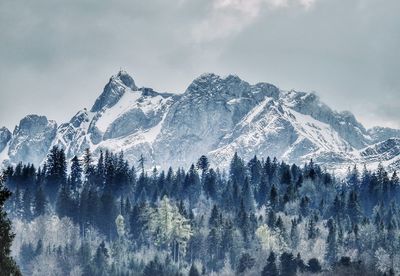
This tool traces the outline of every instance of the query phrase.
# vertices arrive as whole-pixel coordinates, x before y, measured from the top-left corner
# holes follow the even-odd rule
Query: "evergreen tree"
[[[336,228],[334,220],[331,218],[330,218],[327,223],[328,228],[327,247],[326,258],[328,262],[332,264],[332,263],[336,262],[337,255],[337,251],[336,232]]]
[[[157,257],[156,258],[148,263],[145,267],[143,271],[143,276],[150,276],[161,275],[165,275],[165,272],[164,267],[159,261]]]
[[[250,270],[254,265],[255,264],[255,260],[249,253],[245,253],[243,254],[242,254],[239,260],[238,267],[237,266],[237,271],[240,275],[240,273],[244,273],[246,270]]]
[[[99,217],[99,227],[110,240],[115,233],[116,232],[115,225],[114,221],[117,216],[117,209],[115,204],[115,200],[111,192],[112,191],[106,190],[102,195],[100,199],[100,211],[101,217]]]
[[[260,183],[262,174],[262,166],[261,162],[257,159],[257,156],[253,156],[255,157],[249,161],[247,165],[248,169],[250,173],[250,182],[253,188],[254,187],[258,187]]]
[[[82,182],[82,173],[83,171],[79,160],[77,156],[74,156],[71,161],[70,183],[72,191],[76,191],[81,188]]]
[[[238,155],[236,151],[230,163],[230,179],[235,181],[240,185],[242,185],[244,181],[246,174],[246,169],[243,161]]]
[[[217,183],[217,176],[214,170],[212,169],[210,169],[208,173],[205,174],[204,187],[204,189],[206,193],[206,195],[214,199],[216,198],[216,193],[217,193],[216,189]]]
[[[289,276],[293,276],[296,275],[297,267],[296,261],[291,253],[283,252],[280,257],[281,267],[280,272],[281,270],[281,275]]]
[[[356,191],[354,190],[352,190],[349,195],[348,203],[347,206],[347,210],[351,220],[354,223],[358,223],[362,216],[361,208],[358,200],[358,196]]]
[[[189,274],[187,275],[192,276],[200,276],[200,274],[195,265],[193,263],[189,271]]]
[[[276,210],[276,209],[278,205],[278,193],[276,188],[275,185],[272,185],[270,192],[270,204],[273,209]]]
[[[243,202],[245,207],[247,211],[253,211],[254,209],[254,200],[253,191],[252,191],[248,177],[246,177],[243,185],[242,192]]]
[[[108,250],[105,245],[104,241],[102,241],[97,249],[93,260],[94,270],[94,274],[97,275],[107,275],[108,267],[108,260],[110,256],[109,255]]]
[[[267,263],[263,269],[261,273],[261,276],[279,276],[279,273],[276,264],[276,257],[274,252],[272,250],[267,260]]]
[[[319,273],[321,270],[321,266],[318,260],[319,259],[313,258],[308,261],[308,270],[312,273]]]
[[[30,221],[32,218],[32,200],[31,191],[28,189],[30,188],[26,188],[23,194],[23,200],[22,198],[23,204],[23,216],[25,220]]]
[[[86,148],[84,153],[83,160],[83,170],[85,181],[85,182],[90,184],[93,180],[94,172],[94,167],[92,163],[93,162],[92,157],[92,153],[91,153],[89,148]]]
[[[202,155],[197,162],[196,166],[197,166],[198,169],[202,171],[202,175],[206,175],[205,174],[207,171],[209,167],[209,163],[207,157],[204,155]]]
[[[4,209],[4,205],[6,201],[11,195],[11,193],[8,189],[4,187],[3,181],[3,176],[0,175],[0,275],[21,275],[19,269],[14,261],[11,256],[11,248],[12,242],[14,238],[14,234],[11,231],[11,222],[8,218],[6,213]]]
[[[56,208],[57,213],[60,218],[67,216],[71,217],[74,215],[73,212],[72,207],[72,202],[69,187],[65,184],[61,186],[61,187],[57,197]]]
[[[34,214],[36,217],[39,216],[44,215],[46,211],[46,200],[44,192],[41,186],[39,186],[36,191],[34,201]]]
[[[297,225],[298,224],[296,220],[294,218],[291,222],[290,239],[291,243],[291,247],[293,248],[297,248],[300,239],[299,234],[299,233]]]

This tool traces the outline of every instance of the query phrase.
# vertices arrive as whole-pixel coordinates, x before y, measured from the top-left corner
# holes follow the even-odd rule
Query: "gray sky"
[[[81,108],[91,106],[110,76],[122,68],[132,75],[138,86],[152,87],[160,91],[183,92],[193,79],[204,72],[213,72],[223,75],[233,73],[252,83],[263,81],[272,83],[283,89],[292,89],[317,92],[324,101],[336,110],[351,110],[366,127],[378,125],[400,128],[400,19],[398,15],[400,1],[396,0],[171,0],[138,1],[134,0],[115,0],[111,1],[93,0],[0,0],[0,125],[4,125],[12,130],[23,116],[33,113],[41,114],[61,122],[68,120]]]

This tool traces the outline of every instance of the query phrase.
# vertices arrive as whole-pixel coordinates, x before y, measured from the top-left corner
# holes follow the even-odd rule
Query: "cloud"
[[[151,87],[160,91],[183,92],[194,78],[204,72],[214,72],[221,75],[233,73],[252,83],[260,81],[270,82],[284,89],[315,90],[328,105],[338,110],[351,110],[367,127],[376,124],[400,127],[400,108],[387,103],[398,103],[400,84],[398,69],[400,62],[399,10],[400,0],[387,0],[384,5],[376,0],[157,0],[150,1],[134,0],[97,1],[93,0],[75,0],[65,1],[43,0],[34,1],[14,0],[0,2],[0,101],[0,126],[5,125],[12,129],[24,115],[31,113],[39,113],[61,122],[68,120],[81,108],[91,106],[109,77],[121,67],[130,72],[138,85]]]
[[[307,10],[313,6],[316,0],[213,0],[211,3],[208,14],[202,21],[194,26],[192,33],[193,37],[196,42],[205,42],[225,38],[240,32],[255,21],[260,15],[263,9],[276,9],[293,7],[300,8]]]

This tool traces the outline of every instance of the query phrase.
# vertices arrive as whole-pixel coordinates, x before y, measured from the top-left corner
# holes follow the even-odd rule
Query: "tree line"
[[[76,243],[66,239],[65,244],[56,246],[36,235],[20,243],[16,258],[23,272],[32,274],[41,263],[41,258],[53,259],[64,275],[74,271],[79,275],[195,275],[215,273],[219,275],[308,275],[313,273],[323,275],[394,275],[400,273],[400,188],[397,173],[388,173],[382,165],[372,172],[364,166],[349,168],[345,177],[336,177],[312,161],[301,166],[287,164],[274,158],[261,159],[256,156],[246,162],[236,154],[232,158],[228,172],[212,168],[206,156],[202,156],[186,170],[182,168],[146,171],[143,157],[135,164],[129,164],[122,153],[101,152],[95,160],[87,149],[82,157],[76,156],[67,162],[63,148],[53,147],[44,165],[38,168],[28,164],[7,167],[3,174],[6,178],[6,186],[14,192],[6,207],[18,228],[16,232],[25,233],[23,228],[43,226],[50,233],[50,222],[69,225],[64,233],[77,231]]]

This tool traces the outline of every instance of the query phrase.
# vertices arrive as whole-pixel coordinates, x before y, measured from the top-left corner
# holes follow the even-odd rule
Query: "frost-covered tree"
[[[159,246],[165,246],[168,248],[172,248],[173,259],[179,263],[179,256],[186,251],[187,242],[192,235],[192,230],[188,219],[181,215],[177,206],[172,204],[167,196],[164,196],[156,209],[152,212],[149,224],[149,228],[153,235],[155,243]]]
[[[281,252],[285,251],[287,249],[287,245],[284,239],[279,233],[267,226],[268,225],[262,224],[256,231],[256,235],[259,240],[261,244],[263,249],[268,251]]]

